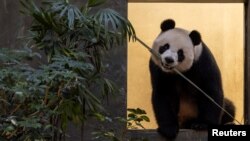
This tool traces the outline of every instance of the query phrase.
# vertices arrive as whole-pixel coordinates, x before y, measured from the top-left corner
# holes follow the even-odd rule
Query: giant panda
[[[201,130],[207,129],[207,125],[218,125],[233,122],[232,118],[226,114],[199,91],[188,82],[176,73],[173,69],[176,69],[181,72],[210,96],[216,102],[222,107],[225,107],[230,114],[234,116],[235,114],[235,108],[233,104],[230,100],[224,98],[220,71],[218,67],[215,59],[209,49],[202,40],[199,32],[194,30],[190,32],[181,28],[175,28],[175,21],[171,19],[167,19],[161,23],[161,32],[153,42],[152,50],[160,55],[160,59],[153,55],[151,55],[149,64],[152,88],[152,104],[158,127],[157,131],[163,136],[167,138],[175,138],[180,128],[200,129]]]

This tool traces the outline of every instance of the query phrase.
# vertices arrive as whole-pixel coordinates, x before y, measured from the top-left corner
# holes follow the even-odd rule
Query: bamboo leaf
[[[66,5],[63,10],[60,12],[59,17],[63,17],[68,10],[68,7]]]
[[[123,39],[120,37],[124,37],[128,36],[130,41],[130,39],[134,39],[136,35],[134,29],[132,25],[128,20],[124,18],[118,13],[113,10],[106,8],[108,9],[103,9],[98,12],[94,15],[94,19],[99,21],[98,22],[98,23],[103,24],[104,30],[104,34],[106,38],[106,45],[108,45],[114,41],[116,41],[116,43],[118,43]],[[111,32],[115,35],[113,37],[111,36],[107,36],[107,32]]]
[[[74,18],[75,14],[74,16],[74,11],[72,7],[71,6],[68,10],[67,19],[68,17],[68,26],[70,29],[74,29],[74,24],[75,16]]]
[[[146,116],[141,116],[141,118],[147,122],[150,122],[150,119]]]

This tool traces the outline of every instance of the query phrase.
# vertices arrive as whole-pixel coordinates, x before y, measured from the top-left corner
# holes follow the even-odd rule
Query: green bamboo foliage
[[[105,0],[89,0],[86,5],[84,5],[79,8],[65,1],[60,0],[55,2],[56,1],[49,1],[43,2],[44,8],[38,8],[32,0],[22,0],[21,3],[24,8],[21,13],[30,14],[34,19],[34,23],[30,29],[32,34],[31,38],[33,38],[35,42],[37,48],[44,50],[48,56],[48,61],[50,61],[51,57],[58,52],[66,54],[70,54],[69,49],[76,49],[91,50],[88,48],[92,48],[101,47],[97,50],[107,50],[112,48],[112,47],[121,45],[124,41],[125,37],[133,38],[135,35],[134,29],[129,21],[121,16],[120,14],[111,9],[101,9],[96,12],[91,12],[91,8],[98,5],[102,4]],[[96,52],[93,54],[98,54],[94,49],[90,51]]]
[[[93,8],[104,3],[104,0],[88,0],[85,4],[76,6],[68,0],[45,0],[41,1],[25,0],[20,0],[22,7],[20,11],[24,14],[30,16],[32,20],[32,24],[29,29],[29,33],[24,40],[26,48],[11,50],[7,48],[1,48],[0,55],[0,140],[18,140],[22,141],[41,140],[62,140],[65,136],[65,131],[69,122],[75,123],[79,125],[84,124],[90,116],[100,115],[104,115],[105,111],[102,102],[102,98],[119,92],[114,83],[104,76],[105,68],[102,62],[103,58],[102,54],[115,47],[118,47],[124,43],[127,38],[132,39],[135,37],[135,32],[130,22],[112,9],[102,9],[93,12]],[[34,59],[37,61],[44,59],[41,55],[32,51],[32,49],[38,49],[45,53],[47,59],[47,63],[36,66],[32,66],[28,63]]]

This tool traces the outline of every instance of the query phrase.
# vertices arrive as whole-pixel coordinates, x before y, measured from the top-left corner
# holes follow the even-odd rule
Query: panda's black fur
[[[158,132],[162,135],[167,138],[175,138],[180,128],[202,129],[206,129],[208,125],[214,125],[225,124],[229,122],[233,122],[233,119],[227,115],[219,108],[200,92],[193,86],[176,73],[163,71],[158,62],[158,65],[152,56],[149,63],[151,77],[152,89],[152,100],[153,108],[158,126]],[[190,39],[194,47],[199,44],[203,45],[202,46],[202,50],[200,54],[198,59],[193,62],[191,67],[187,70],[182,72],[184,75],[197,85],[217,102],[220,106],[225,107],[234,117],[235,113],[235,108],[232,102],[227,99],[224,99],[222,85],[221,76],[220,71],[214,58],[212,54],[206,45],[202,42],[200,34],[196,30],[189,33]],[[175,22],[172,20],[166,20],[162,22],[161,27],[162,32],[157,38],[163,33],[173,29],[175,29]]]

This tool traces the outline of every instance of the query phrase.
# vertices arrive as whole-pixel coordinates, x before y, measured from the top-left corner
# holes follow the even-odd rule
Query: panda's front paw
[[[191,129],[198,130],[207,130],[208,129],[208,125],[204,123],[194,123],[191,125]]]
[[[159,127],[157,130],[159,134],[168,139],[172,139],[176,138],[177,134],[178,134],[179,128],[176,126],[172,126],[170,127]]]

